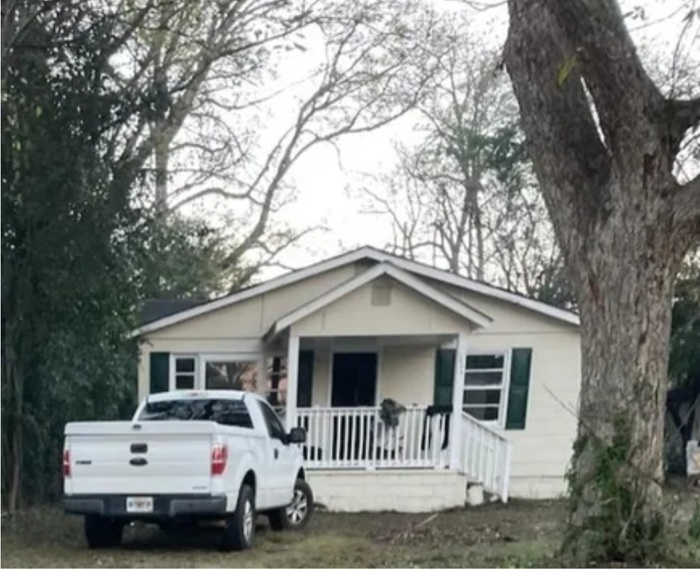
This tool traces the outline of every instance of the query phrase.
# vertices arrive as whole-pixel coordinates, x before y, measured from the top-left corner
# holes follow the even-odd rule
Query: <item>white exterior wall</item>
[[[306,337],[371,336],[437,334],[455,334],[461,331],[469,332],[471,328],[467,321],[438,304],[390,278],[380,278],[357,289],[320,310],[292,325],[291,334]],[[371,299],[373,284],[386,283],[391,285],[391,302],[385,306],[373,306]]]
[[[379,401],[385,398],[392,398],[406,406],[417,405],[428,405],[433,403],[434,388],[435,356],[437,346],[412,346],[384,346],[380,358],[380,382],[378,387]]]
[[[428,512],[464,506],[466,498],[466,478],[457,472],[428,470],[421,471],[409,470],[405,471],[309,471],[306,476],[314,492],[316,501],[330,510],[340,512],[352,512],[369,511],[373,512],[390,511],[413,513]]]
[[[175,353],[237,354],[260,353],[263,348],[261,338],[275,320],[353,277],[355,273],[354,266],[345,266],[243,301],[153,332],[142,338],[138,375],[138,395],[141,400],[149,391],[149,353],[161,351]]]
[[[550,324],[550,331],[542,331],[542,323],[535,322],[532,331],[511,330],[511,333],[480,331],[468,337],[468,351],[477,350],[520,348],[533,348],[532,356],[526,425],[525,430],[505,430],[501,431],[512,441],[511,484],[511,496],[521,498],[556,498],[566,493],[565,473],[569,465],[577,429],[577,413],[581,379],[580,336],[574,327]]]

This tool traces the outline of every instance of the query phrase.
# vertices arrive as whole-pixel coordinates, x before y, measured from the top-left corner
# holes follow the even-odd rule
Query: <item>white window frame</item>
[[[182,359],[194,359],[194,376],[193,389],[198,390],[202,390],[206,389],[206,367],[208,362],[236,362],[240,361],[251,362],[255,361],[257,366],[258,375],[260,375],[260,369],[263,368],[263,374],[266,380],[266,375],[262,361],[262,354],[257,352],[241,353],[198,353],[200,354],[184,352],[182,353],[170,353],[169,376],[169,380],[168,387],[169,391],[177,391],[176,386],[176,376],[178,375],[176,371],[177,360]]]
[[[272,407],[275,412],[278,412],[286,408],[286,396],[285,399],[285,403],[272,406],[269,402],[268,397],[273,391],[272,389],[268,389],[268,381],[270,380],[270,376],[268,373],[268,361],[272,362],[273,358],[279,358],[285,362],[285,367],[288,373],[289,372],[287,363],[288,356],[286,351],[280,350],[267,352],[263,361],[264,381],[264,385],[261,394],[267,403]],[[279,400],[279,394],[281,391],[278,386],[277,392],[278,394],[278,402]]]
[[[494,404],[475,405],[464,405],[464,394],[468,391],[500,391],[501,395],[499,400],[497,420],[478,420],[482,423],[493,426],[504,427],[507,410],[507,402],[510,384],[510,374],[512,349],[494,349],[492,350],[485,349],[481,350],[468,350],[465,356],[464,365],[464,388],[462,398],[462,408],[463,412],[467,412],[467,407],[486,407]],[[496,368],[480,369],[476,369],[470,370],[467,366],[468,356],[503,356],[502,380],[500,385],[478,386],[469,386],[467,383],[467,374],[471,371],[478,372],[491,371],[500,371]]]
[[[171,353],[170,357],[169,372],[169,378],[168,391],[177,391],[176,384],[176,378],[177,374],[176,370],[177,360],[184,359],[190,359],[194,360],[194,370],[191,374],[193,377],[193,389],[198,389],[200,364],[198,355],[190,353]],[[180,373],[179,375],[185,375],[184,373]],[[190,371],[186,374],[190,375]]]
[[[261,364],[263,360],[263,354],[259,352],[250,352],[244,353],[239,352],[235,353],[205,353],[199,355],[200,364],[198,376],[197,389],[206,390],[206,371],[207,363],[211,362],[224,363],[245,361],[246,362],[255,362],[257,367],[258,379],[261,375],[266,379],[266,372],[264,368]],[[262,374],[261,373],[262,366]]]

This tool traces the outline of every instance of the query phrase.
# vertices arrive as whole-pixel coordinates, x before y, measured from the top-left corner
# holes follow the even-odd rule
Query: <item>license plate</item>
[[[153,497],[128,497],[126,500],[126,509],[127,513],[153,513]]]

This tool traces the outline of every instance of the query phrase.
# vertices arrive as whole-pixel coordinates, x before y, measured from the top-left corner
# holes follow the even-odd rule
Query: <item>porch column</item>
[[[258,360],[259,371],[256,388],[256,392],[261,396],[265,398],[267,393],[267,383],[268,379],[267,368],[267,363],[269,355],[269,349],[264,344]]]
[[[455,359],[453,383],[452,416],[450,430],[450,470],[458,470],[461,468],[461,463],[463,450],[462,429],[461,431],[464,385],[464,377],[467,345],[466,334],[460,333],[457,337],[457,342],[455,354]]]
[[[298,336],[290,335],[288,341],[287,370],[287,382],[285,424],[287,431],[296,425],[297,398],[298,384],[300,338]]]

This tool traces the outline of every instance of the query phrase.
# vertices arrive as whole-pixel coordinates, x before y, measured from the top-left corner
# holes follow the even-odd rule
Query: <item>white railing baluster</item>
[[[496,455],[495,457],[494,448],[495,444],[493,435],[490,433],[488,433],[487,438],[488,446],[487,444],[488,457],[486,462],[485,477],[487,483],[491,488],[495,487],[494,472]]]
[[[423,442],[425,435],[425,422],[428,418],[427,415],[427,411],[423,411],[420,415],[418,425],[417,448],[417,453],[418,465],[423,467],[426,462],[425,458],[425,450]]]
[[[463,472],[474,482],[480,482],[486,490],[499,496],[505,503],[508,498],[511,456],[511,443],[503,434],[463,412],[461,433],[462,437],[461,467]]]
[[[362,465],[366,467],[367,463],[365,452],[365,427],[366,419],[365,410],[363,409],[360,414],[359,437],[359,459]]]

